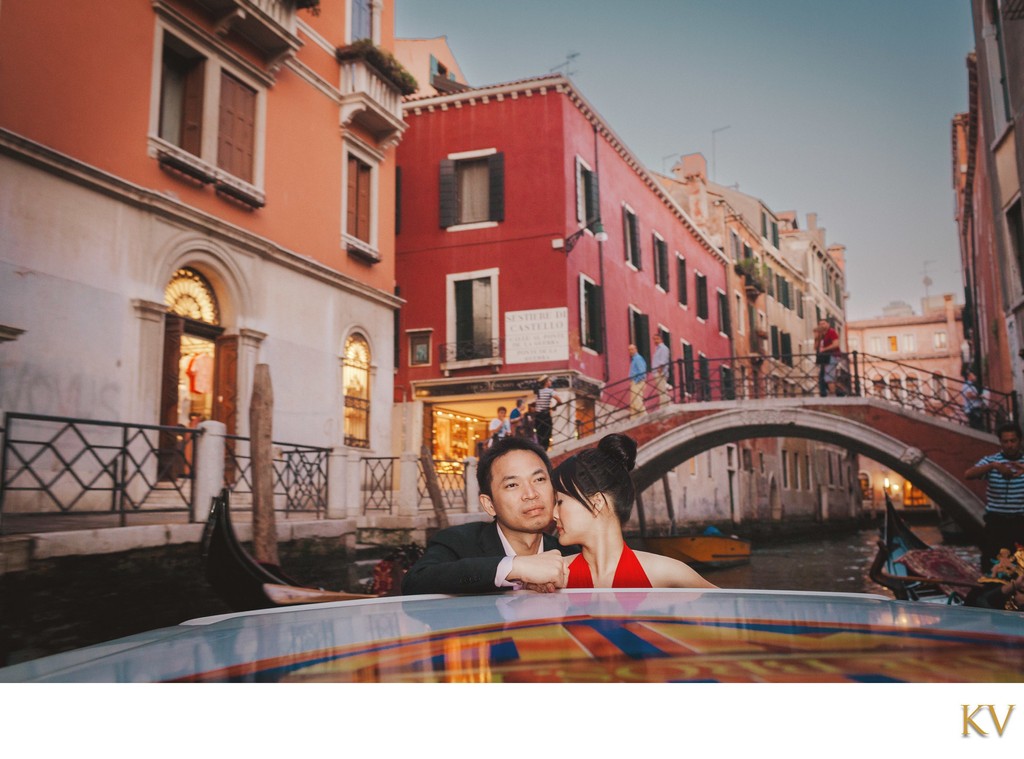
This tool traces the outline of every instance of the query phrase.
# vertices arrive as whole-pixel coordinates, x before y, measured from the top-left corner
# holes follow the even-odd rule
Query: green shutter
[[[592,222],[600,218],[599,188],[596,173],[590,171],[584,170],[583,175],[585,188],[585,210],[586,216],[585,223]]]
[[[504,155],[500,152],[490,156],[488,160],[489,174],[489,220],[499,222],[504,221]]]
[[[439,215],[441,228],[446,228],[457,224],[457,188],[455,166],[455,161],[446,159],[441,161],[440,166],[439,191],[440,199],[440,211]]]

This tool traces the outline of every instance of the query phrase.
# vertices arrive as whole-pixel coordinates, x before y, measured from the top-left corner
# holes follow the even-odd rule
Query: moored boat
[[[646,550],[676,559],[697,568],[724,568],[749,563],[751,554],[751,546],[750,542],[737,536],[715,532],[700,534],[665,536],[649,536],[639,539]]]

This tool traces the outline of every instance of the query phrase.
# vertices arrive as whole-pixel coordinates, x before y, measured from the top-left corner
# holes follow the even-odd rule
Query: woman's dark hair
[[[625,524],[630,516],[635,498],[635,487],[630,473],[636,464],[637,444],[635,440],[625,435],[614,433],[606,436],[600,440],[596,448],[587,449],[559,464],[553,472],[553,482],[556,490],[570,495],[592,511],[591,498],[598,493],[602,493],[611,500],[620,524]]]

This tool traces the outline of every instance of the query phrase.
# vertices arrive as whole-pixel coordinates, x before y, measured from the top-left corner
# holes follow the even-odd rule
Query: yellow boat
[[[648,536],[640,539],[647,551],[670,557],[696,567],[723,568],[744,564],[750,561],[751,546],[750,542],[736,536],[721,534],[696,534],[692,535],[662,536]]]

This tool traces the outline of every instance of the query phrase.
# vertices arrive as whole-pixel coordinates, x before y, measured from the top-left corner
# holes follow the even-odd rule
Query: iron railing
[[[289,443],[272,442],[274,478],[273,497],[275,511],[289,513],[314,513],[318,519],[325,513],[327,504],[327,468],[330,449]],[[249,439],[236,436],[226,436],[225,471],[225,483],[232,495],[252,495],[252,475],[251,444]],[[232,501],[233,510],[246,511],[245,499]]]
[[[29,529],[33,518],[43,515],[114,515],[116,524],[124,526],[130,514],[180,512],[190,514],[194,444],[201,431],[192,428],[136,424],[10,412],[5,414],[0,469],[0,530],[6,533]]]
[[[671,403],[691,403],[756,399],[813,397],[826,396],[821,367],[816,364],[815,354],[780,354],[776,356],[757,355],[744,357],[679,359],[670,363],[664,397],[660,396],[652,372],[636,389],[628,378],[605,385],[591,412],[576,416],[577,435],[581,437]],[[971,423],[965,411],[964,379],[935,373],[914,365],[858,352],[840,356],[834,389],[836,396],[872,397],[887,401],[902,408],[963,425]],[[991,433],[1001,424],[1018,418],[1016,394],[983,389],[984,407],[976,422],[977,428]]]
[[[466,511],[466,492],[465,469],[464,465],[461,461],[440,459],[434,459],[434,467],[436,472],[445,509],[449,511]],[[419,509],[423,511],[432,509],[433,505],[426,484],[426,479],[421,461],[419,467],[418,489],[419,501]]]
[[[362,457],[362,478],[363,512],[376,511],[391,514],[393,506],[394,480],[395,463],[399,459],[392,457]]]

